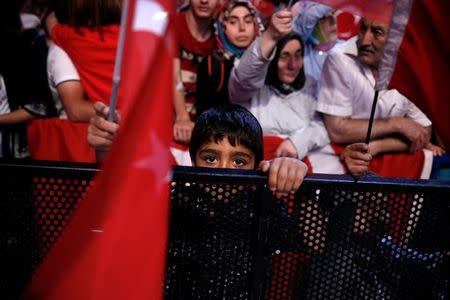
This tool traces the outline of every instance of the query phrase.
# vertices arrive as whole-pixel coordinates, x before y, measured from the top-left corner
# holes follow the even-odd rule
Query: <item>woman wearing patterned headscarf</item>
[[[228,81],[231,70],[242,55],[245,50],[252,42],[257,35],[259,35],[263,28],[253,4],[248,0],[230,0],[224,4],[214,25],[217,43],[217,48],[214,53],[203,60],[199,68],[197,80],[197,97],[196,104],[197,114],[210,107],[225,103],[229,103],[228,88]]]

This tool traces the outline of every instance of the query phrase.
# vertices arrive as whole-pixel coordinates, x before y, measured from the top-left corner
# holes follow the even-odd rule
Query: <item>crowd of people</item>
[[[178,3],[177,12],[171,16],[178,48],[174,61],[173,140],[171,150],[175,163],[185,165],[198,165],[189,153],[195,122],[199,118],[208,124],[202,115],[215,115],[210,111],[237,109],[234,104],[244,107],[256,118],[262,129],[264,151],[261,160],[291,164],[293,159],[305,162],[294,164],[295,168],[308,168],[309,172],[347,173],[358,176],[369,170],[386,176],[427,177],[426,165],[436,156],[444,153],[426,115],[396,90],[380,90],[370,144],[365,143],[378,68],[390,24],[361,17],[357,35],[340,40],[336,10],[322,4],[301,0],[293,8],[280,4],[270,16],[261,14],[251,0],[191,0]],[[54,159],[95,162],[94,148],[101,157],[109,149],[120,127],[119,122],[108,122],[106,118],[112,86],[112,78],[120,26],[122,0],[70,0],[48,1],[2,1],[0,5],[0,29],[8,47],[0,47],[0,156],[8,158],[39,157],[33,149],[41,142],[40,147],[55,147],[42,144],[42,137],[48,137],[55,126],[63,128],[61,144],[70,143],[69,152],[77,156],[59,156]],[[399,173],[385,168],[394,161],[417,168]],[[119,110],[123,105],[119,91]],[[209,154],[207,161],[217,159]],[[53,153],[45,148],[44,153]]]

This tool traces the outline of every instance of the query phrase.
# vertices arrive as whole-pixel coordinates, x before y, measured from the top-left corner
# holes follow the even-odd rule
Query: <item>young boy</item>
[[[268,183],[271,190],[283,195],[296,192],[300,186],[307,171],[306,165],[298,159],[281,157],[268,161],[263,161],[263,134],[260,124],[248,110],[238,105],[226,105],[221,107],[208,109],[197,118],[192,134],[189,150],[193,166],[199,167],[252,169],[256,169],[268,173]],[[112,143],[119,128],[118,124],[106,121],[106,117],[109,108],[103,104],[97,102],[94,106],[97,116],[92,118],[88,130],[88,142],[99,152],[107,151]]]

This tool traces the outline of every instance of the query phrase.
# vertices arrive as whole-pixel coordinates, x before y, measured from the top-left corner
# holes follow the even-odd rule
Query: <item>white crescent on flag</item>
[[[168,12],[157,2],[150,0],[137,0],[136,3],[135,12],[132,27],[132,31],[146,31],[151,32],[159,36],[163,36],[166,30],[168,23]]]

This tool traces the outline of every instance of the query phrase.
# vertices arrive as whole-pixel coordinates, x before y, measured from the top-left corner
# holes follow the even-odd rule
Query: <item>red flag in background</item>
[[[300,0],[299,2],[309,1],[321,3],[328,6],[340,11],[340,13],[345,12],[350,13],[355,16],[364,17],[371,19],[375,19],[389,23],[391,17],[393,5],[394,0]],[[263,2],[268,0],[257,0]]]
[[[130,5],[122,74],[122,85],[125,107],[125,116],[117,140],[105,162],[103,171],[96,181],[96,186],[82,203],[80,208],[33,278],[25,294],[25,298],[45,299],[162,299],[168,220],[168,207],[169,143],[171,139],[173,79],[172,59],[174,55],[171,37],[167,30],[168,12],[173,10],[174,1],[168,0],[133,0]]]
[[[276,6],[273,1],[269,0],[253,0],[254,4],[259,13],[264,17],[270,17],[274,12],[276,8]]]
[[[381,65],[379,69],[378,88],[395,88],[412,101],[431,118],[434,127],[444,142],[446,148],[450,150],[450,36],[449,23],[447,14],[450,10],[450,2],[446,0],[429,1],[425,0],[396,0],[390,31],[385,46],[385,51]]]

